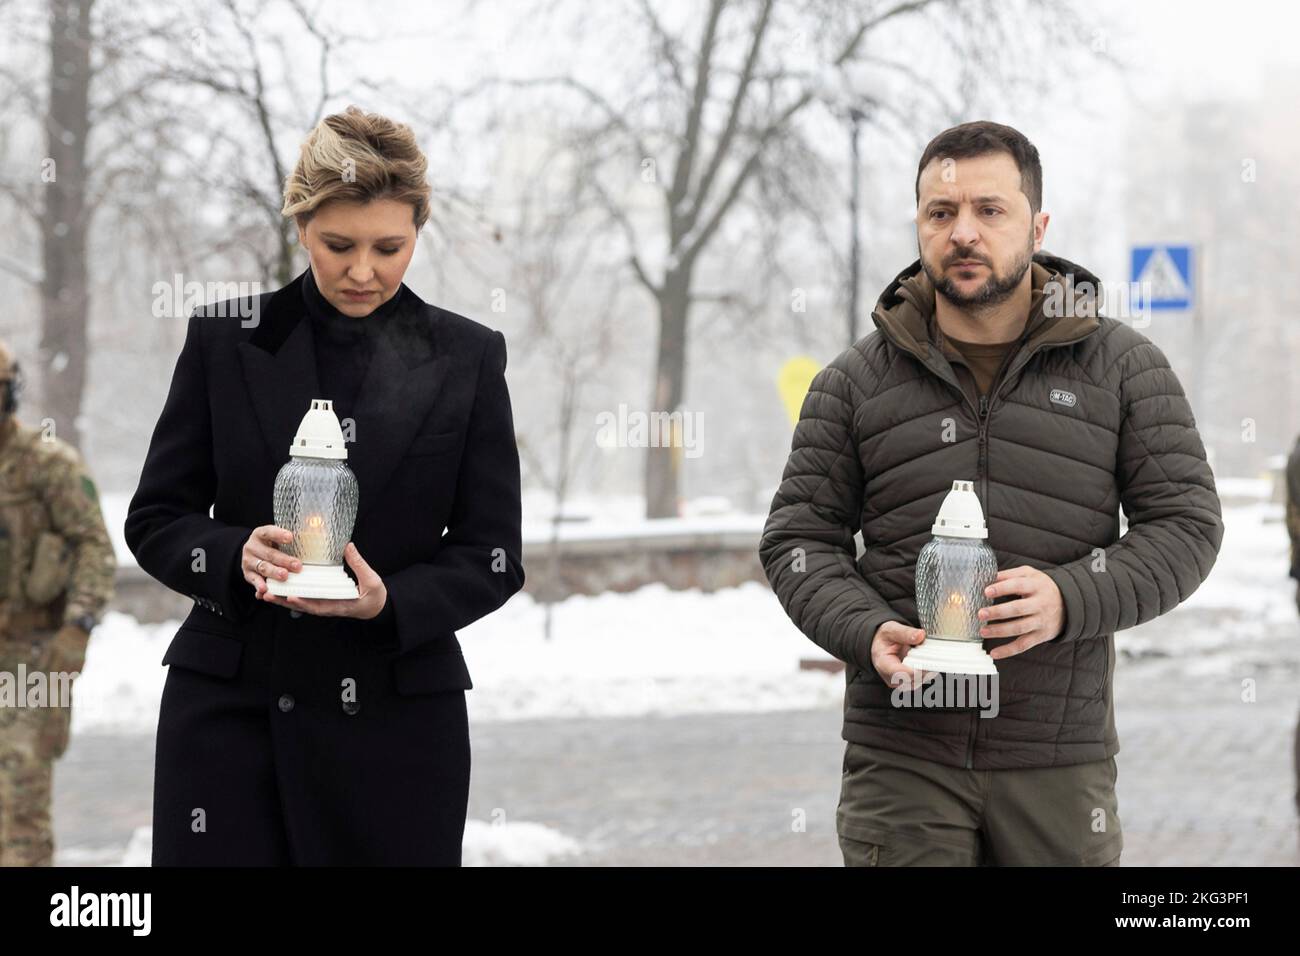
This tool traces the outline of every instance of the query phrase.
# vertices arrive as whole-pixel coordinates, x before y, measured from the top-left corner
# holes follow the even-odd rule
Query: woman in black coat
[[[161,703],[156,752],[153,835],[153,864],[459,864],[467,804],[470,755],[464,691],[472,686],[455,632],[499,607],[522,586],[520,478],[501,333],[422,301],[401,282],[430,205],[425,160],[407,127],[352,108],[322,121],[307,140],[285,191],[285,214],[295,217],[311,267],[275,293],[209,305],[190,317],[187,334],[126,521],[125,538],[143,570],[196,602],[162,660],[170,666]],[[361,594],[354,600],[308,600],[270,595],[265,582],[301,568],[284,549],[290,533],[273,525],[272,484],[312,398],[332,398],[348,442],[348,464],[358,478],[360,505],[346,559]]]

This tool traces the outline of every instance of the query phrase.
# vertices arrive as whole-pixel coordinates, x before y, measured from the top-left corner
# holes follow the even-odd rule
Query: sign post
[[[1136,284],[1139,303],[1149,310],[1189,313],[1191,324],[1193,379],[1193,410],[1198,419],[1206,401],[1203,318],[1201,314],[1202,266],[1200,244],[1133,246],[1131,250],[1131,281]]]

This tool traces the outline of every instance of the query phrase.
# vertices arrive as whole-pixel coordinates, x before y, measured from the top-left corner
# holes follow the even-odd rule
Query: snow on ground
[[[798,671],[800,657],[830,658],[793,628],[770,589],[754,581],[712,593],[672,590],[655,583],[631,593],[571,597],[554,608],[553,637],[548,644],[543,635],[544,608],[527,595],[518,595],[498,612],[461,631],[461,641],[476,689],[471,698],[472,718],[498,720],[554,716],[603,716],[795,709],[836,705],[841,699],[843,678],[823,672]]]
[[[160,662],[180,622],[170,621],[159,624],[143,624],[130,615],[109,610],[92,633],[82,674],[75,682],[73,690],[72,733],[76,734],[91,733],[154,733],[166,670]]]
[[[584,849],[579,842],[546,825],[530,822],[486,822],[472,819],[467,821],[462,848],[462,863],[466,866],[542,866],[562,858],[580,855]]]
[[[1169,615],[1169,621],[1178,620],[1183,626],[1173,630],[1177,644],[1171,643],[1169,627],[1140,627],[1117,635],[1117,649],[1130,655],[1165,654],[1185,659],[1198,673],[1220,670],[1253,639],[1265,638],[1294,624],[1297,612],[1295,597],[1296,582],[1289,577],[1289,546],[1282,505],[1261,503],[1225,509],[1224,539],[1212,572],[1191,597]],[[1230,621],[1230,633],[1224,630]]]
[[[842,689],[842,676],[798,671],[800,657],[828,657],[794,628],[767,587],[753,582],[714,593],[672,591],[657,583],[628,594],[571,597],[555,607],[552,641],[543,639],[543,607],[526,594],[517,594],[501,610],[458,633],[476,689],[468,695],[471,720],[486,720],[794,709],[837,705]],[[74,733],[153,732],[165,671],[159,663],[179,622],[143,626],[128,615],[110,611],[91,639],[84,674],[75,684]]]
[[[1261,504],[1226,509],[1224,538],[1215,566],[1209,577],[1182,607],[1200,609],[1231,609],[1261,617],[1272,623],[1288,620],[1295,614],[1294,581],[1288,577],[1289,555],[1282,505]]]
[[[547,826],[531,822],[481,821],[467,820],[462,847],[462,863],[466,866],[543,866],[562,859],[581,855],[585,849],[581,843]],[[57,866],[104,866],[147,867],[151,865],[152,827],[136,827],[127,846],[73,847],[59,848]]]
[[[753,582],[716,592],[672,591],[657,583],[632,592],[570,597],[554,607],[553,639],[543,639],[544,608],[526,594],[515,595],[502,609],[458,633],[476,688],[468,695],[471,721],[495,721],[556,717],[600,717],[836,707],[842,699],[843,676],[798,669],[800,658],[829,658],[791,625],[773,594],[762,584]],[[1262,503],[1226,508],[1226,537],[1213,573],[1194,595],[1156,627],[1151,625],[1120,633],[1116,644],[1126,656],[1169,655],[1195,668],[1218,667],[1246,643],[1294,620],[1294,583],[1287,578],[1287,539],[1280,505]],[[74,732],[153,733],[165,670],[159,662],[179,622],[147,626],[126,615],[110,611],[90,642],[85,672],[75,688]]]

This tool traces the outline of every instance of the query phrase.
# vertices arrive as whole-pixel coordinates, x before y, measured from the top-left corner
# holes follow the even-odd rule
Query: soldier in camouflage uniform
[[[90,630],[111,595],[115,561],[94,485],[75,450],[62,441],[19,423],[14,415],[20,383],[18,368],[7,346],[0,341],[0,866],[51,865],[53,856],[53,837],[50,813],[53,763],[66,749],[71,712],[71,677],[80,671]],[[33,673],[68,675],[45,680],[46,693],[36,697]]]

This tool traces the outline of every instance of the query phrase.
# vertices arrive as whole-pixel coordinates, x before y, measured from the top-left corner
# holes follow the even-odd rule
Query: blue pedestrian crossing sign
[[[1133,247],[1131,251],[1131,281],[1135,283],[1138,305],[1153,310],[1188,310],[1192,308],[1194,292],[1192,250],[1191,245],[1156,245]]]

